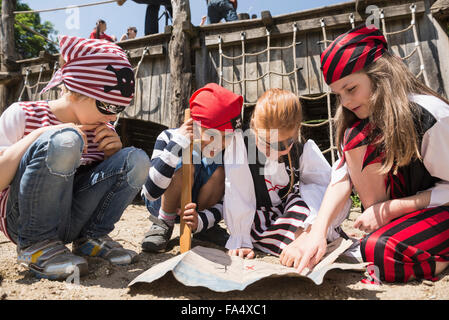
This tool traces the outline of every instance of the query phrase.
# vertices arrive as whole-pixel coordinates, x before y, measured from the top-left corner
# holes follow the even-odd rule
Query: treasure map
[[[256,259],[243,259],[239,257],[232,257],[222,250],[198,246],[184,253],[152,267],[137,277],[128,285],[129,287],[137,283],[151,283],[171,271],[175,279],[186,286],[202,286],[217,292],[225,292],[235,290],[243,290],[248,286],[264,278],[276,276],[306,277],[318,285],[322,284],[325,274],[331,269],[354,270],[364,271],[368,263],[358,263],[336,262],[340,255],[353,245],[353,241],[340,238],[328,245],[326,255],[312,270],[306,269],[300,275],[294,268],[266,262]]]

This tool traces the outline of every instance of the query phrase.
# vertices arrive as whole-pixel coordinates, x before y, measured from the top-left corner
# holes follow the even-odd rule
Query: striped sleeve
[[[176,167],[180,160],[182,155],[182,149],[187,147],[189,145],[190,141],[182,135],[178,134],[176,129],[169,129],[162,132],[158,137],[155,143],[153,153],[151,160],[151,165],[147,179],[142,189],[142,193],[148,200],[153,201],[162,196],[162,195],[168,187],[174,174]]]
[[[217,203],[217,204],[210,208],[203,211],[199,211],[198,214],[198,225],[196,230],[195,233],[199,233],[200,232],[208,229],[214,226],[214,224],[222,220],[223,216],[223,201],[221,201]]]

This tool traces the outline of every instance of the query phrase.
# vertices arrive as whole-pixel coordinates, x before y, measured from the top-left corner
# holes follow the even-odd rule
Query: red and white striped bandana
[[[41,93],[45,92],[51,88],[60,85],[62,82],[70,90],[109,104],[124,106],[129,106],[134,94],[134,73],[125,53],[119,46],[108,41],[96,39],[88,39],[71,36],[59,36],[59,41],[61,54],[66,62],[54,75],[51,80]]]

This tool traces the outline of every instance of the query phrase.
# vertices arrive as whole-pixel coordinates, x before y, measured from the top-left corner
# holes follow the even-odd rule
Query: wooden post
[[[173,9],[173,25],[172,34],[169,45],[170,71],[170,84],[171,94],[170,98],[171,112],[171,117],[170,121],[171,127],[178,127],[182,122],[183,109],[188,108],[192,87],[191,46],[189,32],[185,32],[186,24],[189,25],[191,20],[189,0],[171,0]]]
[[[0,71],[7,73],[15,71],[18,69],[16,62],[14,28],[14,12],[16,8],[16,0],[3,0],[2,2],[0,35],[1,59]],[[12,103],[10,93],[12,84],[8,83],[3,83],[0,86],[0,114],[7,108],[10,103]]]
[[[181,211],[180,234],[180,252],[183,253],[189,251],[191,248],[191,231],[189,227],[184,223],[183,219],[184,209],[186,205],[192,201],[193,172],[192,156],[193,144],[192,142],[187,149],[189,150],[183,150],[182,157],[183,161],[182,168],[182,181],[181,204]],[[186,109],[185,112],[184,121],[190,120],[190,109]]]

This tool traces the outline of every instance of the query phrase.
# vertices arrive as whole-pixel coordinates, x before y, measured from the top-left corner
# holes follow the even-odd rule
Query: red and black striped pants
[[[380,275],[380,280],[388,282],[406,282],[413,276],[418,279],[422,279],[435,280],[435,262],[440,261],[449,261],[449,207],[445,206],[441,206],[421,210],[408,214],[396,219],[365,237],[362,241],[361,246],[361,250],[364,261],[371,262],[379,268]]]

